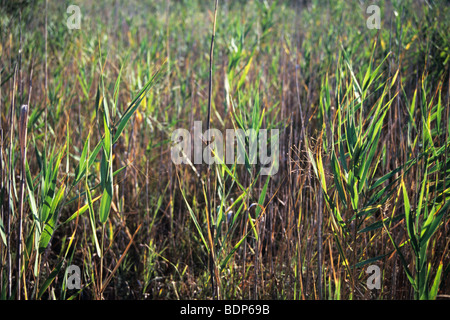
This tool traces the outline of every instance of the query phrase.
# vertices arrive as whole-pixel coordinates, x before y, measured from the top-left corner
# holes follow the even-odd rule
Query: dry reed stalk
[[[13,214],[13,210],[12,206],[14,205],[13,194],[14,169],[12,155],[14,136],[14,127],[15,123],[14,119],[16,83],[17,69],[17,65],[14,68],[14,74],[13,81],[11,89],[12,91],[12,95],[10,111],[10,143],[9,158],[8,187],[9,191],[8,202],[7,230],[7,263],[8,285],[8,299],[12,293],[12,271],[11,248],[11,222]]]
[[[26,173],[25,174],[26,152],[27,129],[28,117],[28,105],[22,105],[20,110],[19,131],[19,138],[21,158],[21,174],[20,189],[19,212],[19,216],[17,252],[17,273],[18,271],[17,280],[17,299],[20,300],[21,290],[20,282],[21,276],[21,261],[22,251],[23,229],[23,209]]]
[[[0,117],[0,173],[1,177],[0,182],[0,191],[5,189],[4,188],[4,181],[3,179],[5,176],[3,164],[3,130],[2,121]],[[4,206],[3,201],[0,207],[0,218],[3,223],[4,220]],[[1,85],[0,88],[0,114],[3,114],[2,95]],[[3,272],[1,272],[0,275],[0,290],[3,290]],[[0,250],[0,254],[3,258],[3,247],[4,249],[3,245]],[[2,76],[0,72],[0,83],[2,83]],[[1,193],[1,196],[3,196]]]
[[[45,51],[45,78],[44,82],[45,90],[45,101],[44,105],[45,109],[45,145],[47,141],[47,136],[48,110],[48,106],[47,102],[48,98],[48,28],[47,30],[48,22],[48,0],[45,0],[45,24],[44,29],[45,29],[44,33]]]
[[[213,232],[212,227],[213,215],[211,209],[211,178],[210,180],[211,172],[211,165],[208,165],[207,172],[207,212],[208,232],[208,236],[210,243],[210,265],[211,281],[213,292],[214,298],[220,299],[220,278],[219,271],[215,259],[214,253]],[[210,141],[211,137],[209,132],[211,119],[212,86],[213,66],[213,58],[214,42],[217,16],[218,0],[215,1],[215,6],[213,22],[213,27],[211,39],[210,51],[209,58],[210,56],[209,71],[209,82],[208,105],[208,111],[206,128],[207,132],[207,141]],[[213,282],[215,277],[216,283]]]

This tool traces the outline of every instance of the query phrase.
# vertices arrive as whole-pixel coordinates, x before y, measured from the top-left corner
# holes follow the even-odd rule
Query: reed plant
[[[387,1],[377,3],[381,10],[381,28],[368,29],[367,3],[324,0],[279,1],[81,1],[82,20],[79,29],[67,29],[67,2],[41,0],[28,3],[2,2],[0,9],[0,299],[446,299],[450,293],[449,271],[450,133],[449,7],[445,1]],[[184,164],[175,165],[171,158],[171,133],[182,127],[192,134],[196,121],[206,120],[202,129],[232,130],[252,133],[236,140],[232,147],[244,149],[243,158],[224,159],[212,148],[215,164],[199,164],[185,155]],[[272,175],[265,175],[252,147],[263,132],[278,129],[279,136],[267,136],[270,152],[275,152],[270,142],[278,141],[277,171]],[[374,266],[380,268],[380,288],[369,287],[367,271]],[[81,288],[73,288],[67,269],[72,265],[80,267]],[[208,148],[211,136],[205,136],[202,147]]]

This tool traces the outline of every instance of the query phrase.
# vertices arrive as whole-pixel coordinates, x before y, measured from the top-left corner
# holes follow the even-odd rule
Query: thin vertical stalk
[[[207,172],[207,205],[208,231],[210,243],[210,263],[211,283],[214,297],[220,300],[220,280],[214,254],[213,232],[212,227],[213,216],[211,208],[211,172],[211,165],[208,165]],[[210,141],[211,136],[209,131],[210,127],[211,117],[212,86],[213,66],[213,58],[214,42],[217,16],[218,0],[215,0],[215,6],[213,22],[213,28],[212,32],[210,49],[209,80],[208,108],[207,121],[206,127],[207,133],[207,141]],[[214,282],[214,277],[216,281],[216,285]]]
[[[19,80],[19,99],[18,97],[20,105],[22,103],[23,87],[22,68],[22,10],[19,10],[19,49],[18,56],[19,74],[18,72]]]
[[[27,102],[27,106],[30,106],[31,97],[32,89],[32,84],[33,68],[33,61],[34,63],[33,59],[30,64],[30,70],[29,83],[28,98]],[[1,95],[0,97],[1,99]]]
[[[105,224],[102,224],[101,233],[102,231],[101,248],[100,267],[100,277],[99,275],[100,283],[100,289],[104,288],[103,283],[103,274],[104,256],[104,247],[105,229]],[[98,294],[98,299],[103,300],[103,294],[101,289]]]
[[[47,103],[48,97],[48,28],[47,30],[48,22],[48,0],[45,0],[45,25],[44,29],[45,29],[44,33],[45,51],[45,78],[44,82],[45,90],[45,98],[44,102],[45,114],[45,133],[44,138],[45,136],[45,145],[47,141],[48,114],[48,107]]]
[[[14,199],[13,198],[14,194],[13,192],[14,170],[13,160],[12,156],[14,145],[14,128],[15,120],[14,122],[15,106],[16,78],[17,72],[17,65],[14,68],[14,74],[12,88],[12,95],[10,113],[10,139],[9,162],[9,170],[8,174],[9,176],[8,187],[9,191],[8,202],[7,232],[7,262],[8,284],[8,299],[12,294],[12,271],[11,248],[11,222],[13,214]]]
[[[21,288],[20,284],[21,278],[21,264],[22,250],[23,228],[23,205],[24,201],[25,181],[25,174],[26,152],[27,129],[28,117],[28,105],[22,105],[20,112],[19,131],[19,138],[21,153],[21,173],[20,190],[19,211],[18,232],[17,255],[17,270],[18,274],[17,279],[17,299],[20,300],[21,296]]]
[[[323,193],[319,191],[318,198],[318,215],[317,220],[318,227],[317,232],[318,242],[317,247],[318,245],[318,285],[319,299],[322,300],[323,298],[322,272],[323,252],[323,237],[322,233],[323,215]]]
[[[4,184],[4,177],[5,177],[3,165],[3,132],[2,121],[0,118],[0,177],[1,175],[0,182],[0,195],[4,200],[3,196]],[[0,218],[3,223],[4,220],[4,207],[3,200],[0,206]],[[0,86],[0,114],[3,114],[2,96],[2,92],[1,85]],[[0,292],[3,292],[4,288],[3,287],[3,272],[0,272]],[[1,246],[0,251],[0,255],[1,257],[5,256],[3,254],[4,246]],[[0,85],[2,82],[2,77],[0,72]],[[0,65],[4,66],[3,65],[0,59]],[[4,43],[0,39],[0,43]],[[2,263],[3,265],[3,261],[2,259]],[[1,38],[1,33],[0,36]],[[3,266],[2,269],[3,271]]]

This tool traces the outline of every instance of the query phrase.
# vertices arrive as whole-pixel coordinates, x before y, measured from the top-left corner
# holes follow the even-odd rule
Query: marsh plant
[[[446,1],[397,0],[373,2],[314,0],[303,1],[269,0],[230,1],[226,0],[78,1],[75,8],[69,1],[40,0],[23,2],[0,1],[0,299],[447,299],[450,294],[449,214],[450,198],[450,38],[450,7]]]
[[[177,165],[182,164],[224,164],[231,165],[235,163],[237,164],[256,165],[258,162],[263,165],[268,165],[268,167],[261,169],[260,175],[272,175],[277,173],[279,157],[279,129],[270,129],[270,143],[268,137],[268,130],[264,129],[256,130],[252,128],[245,131],[241,129],[226,129],[225,138],[221,131],[213,128],[203,134],[201,133],[202,121],[194,121],[194,130],[192,134],[185,129],[175,129],[171,135],[171,139],[174,145],[171,148],[171,158],[173,163]],[[246,150],[246,144],[248,144],[248,150]]]

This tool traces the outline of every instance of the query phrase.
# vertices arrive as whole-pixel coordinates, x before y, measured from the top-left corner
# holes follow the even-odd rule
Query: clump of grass
[[[441,2],[423,4],[412,0],[381,3],[382,29],[367,30],[365,8],[341,1],[215,1],[214,12],[210,1],[132,1],[127,3],[84,1],[81,30],[66,29],[63,2],[39,1],[27,7],[0,7],[0,170],[0,299],[215,299],[439,299],[449,294],[448,216],[449,192],[449,70],[448,7]],[[197,119],[207,119],[205,128],[252,130],[256,133],[236,142],[245,149],[244,164],[229,164],[222,159],[207,167],[191,163],[175,166],[170,159],[170,133],[177,128],[192,129]],[[248,150],[262,129],[279,129],[279,167],[276,175],[264,176]],[[381,289],[369,290],[366,271],[370,265],[381,267]],[[66,269],[71,264],[81,268],[81,289],[69,289]],[[27,113],[16,106],[27,105]]]

